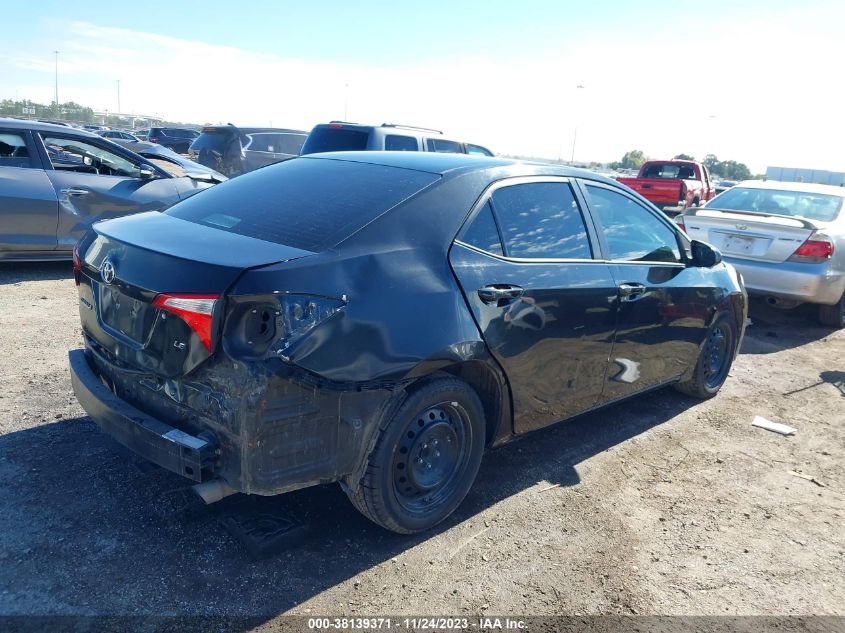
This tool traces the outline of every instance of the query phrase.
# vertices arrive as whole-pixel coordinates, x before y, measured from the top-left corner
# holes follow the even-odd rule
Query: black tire
[[[353,505],[367,518],[387,529],[402,534],[411,534],[427,530],[446,519],[462,502],[475,480],[484,450],[485,422],[482,404],[474,390],[459,379],[447,377],[432,379],[411,391],[397,408],[387,415],[380,430],[380,436],[368,459],[365,473],[356,490],[346,490]]]
[[[737,329],[734,319],[730,315],[724,314],[718,318],[708,331],[706,338],[699,355],[691,378],[687,380],[674,385],[677,390],[687,395],[701,399],[708,399],[716,395],[726,380],[732,364],[738,342]]]
[[[822,325],[839,329],[845,328],[845,292],[835,305],[819,305],[819,311],[818,320]]]

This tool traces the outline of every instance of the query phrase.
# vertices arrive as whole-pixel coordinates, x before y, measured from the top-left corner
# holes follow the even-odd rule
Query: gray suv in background
[[[280,162],[299,155],[307,135],[306,131],[280,128],[239,128],[231,124],[204,127],[200,135],[191,145],[188,152],[191,159],[229,177],[233,177],[273,163]]]
[[[415,151],[468,154],[482,156],[493,156],[492,152],[483,146],[451,140],[444,137],[442,132],[432,129],[387,123],[377,126],[335,121],[325,124],[319,124],[313,128],[302,148],[302,155],[325,152],[370,150],[375,151]]]

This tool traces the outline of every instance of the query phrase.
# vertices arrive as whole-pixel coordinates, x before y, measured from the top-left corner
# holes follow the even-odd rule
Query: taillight
[[[820,263],[831,258],[834,251],[834,243],[825,239],[807,239],[794,253],[789,259],[795,261],[803,261],[813,263]]]
[[[81,261],[78,248],[78,243],[76,243],[73,248],[72,261],[73,273],[75,284],[78,286],[80,283],[81,265]]]
[[[147,140],[152,143],[158,143],[158,139],[157,137],[149,136]]]
[[[159,294],[153,302],[153,306],[172,313],[178,316],[191,327],[206,348],[210,352],[212,348],[213,322],[213,313],[216,302],[222,295],[188,294]]]
[[[688,190],[686,184],[682,182],[680,186],[680,194],[679,201],[683,204],[685,204]]]

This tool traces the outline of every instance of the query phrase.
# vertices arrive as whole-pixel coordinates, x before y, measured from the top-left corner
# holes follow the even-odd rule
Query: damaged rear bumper
[[[73,390],[82,407],[99,427],[114,439],[140,456],[168,470],[198,482],[202,482],[213,478],[213,467],[218,450],[213,442],[189,434],[147,415],[115,395],[103,383],[90,366],[84,350],[69,351],[69,361]]]

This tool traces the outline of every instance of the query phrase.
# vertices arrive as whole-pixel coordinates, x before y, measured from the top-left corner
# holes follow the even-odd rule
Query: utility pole
[[[59,115],[60,113],[58,93],[58,57],[59,51],[54,49],[55,61],[55,87],[54,98],[56,110],[56,114]]]
[[[123,111],[121,110],[120,89],[120,79],[117,79],[117,100],[118,108],[117,113],[119,114]]]

